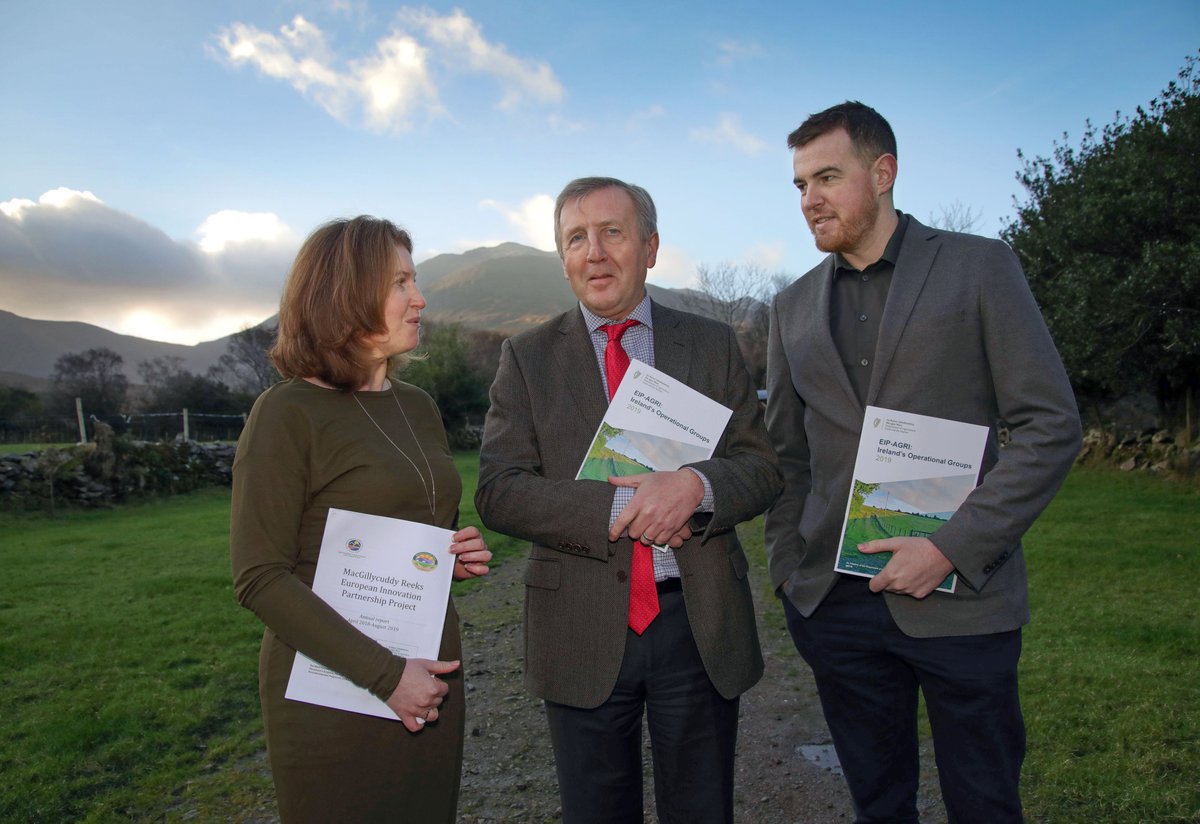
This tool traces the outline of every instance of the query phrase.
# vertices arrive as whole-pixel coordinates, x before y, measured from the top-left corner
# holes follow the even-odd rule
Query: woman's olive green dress
[[[296,649],[385,700],[397,687],[405,661],[358,631],[319,599],[311,589],[327,512],[330,507],[453,527],[462,490],[439,415],[430,397],[415,387],[392,380],[392,391],[343,393],[293,378],[273,386],[257,400],[240,440],[234,465],[231,529],[231,557],[236,597],[266,624],[259,661],[260,692],[269,756],[283,822],[454,821],[461,773],[464,695],[461,670],[444,677],[450,688],[436,720],[414,735],[399,722],[288,700],[284,695]],[[462,660],[457,617],[452,602],[448,608],[440,659]]]

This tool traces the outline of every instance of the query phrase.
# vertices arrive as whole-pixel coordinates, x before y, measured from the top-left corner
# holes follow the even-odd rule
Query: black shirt
[[[835,253],[835,267],[830,319],[832,336],[859,401],[865,404],[872,373],[881,317],[887,300],[892,276],[909,219],[907,215],[897,211],[899,222],[880,259],[860,271],[848,263],[840,253]]]

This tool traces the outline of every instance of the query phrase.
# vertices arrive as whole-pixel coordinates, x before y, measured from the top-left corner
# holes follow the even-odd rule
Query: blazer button
[[[617,579],[620,583],[624,583],[627,579],[627,573],[623,570],[618,570],[616,574]]]

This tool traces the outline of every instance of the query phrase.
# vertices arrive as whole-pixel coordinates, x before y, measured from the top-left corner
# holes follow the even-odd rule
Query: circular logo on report
[[[418,570],[426,572],[433,571],[438,566],[438,561],[435,555],[426,551],[415,553],[412,560],[414,567]]]
[[[362,543],[359,539],[353,538],[348,541],[347,542],[346,546],[349,551],[356,552],[362,549]]]

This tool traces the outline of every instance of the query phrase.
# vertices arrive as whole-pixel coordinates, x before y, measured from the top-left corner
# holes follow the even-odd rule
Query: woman
[[[280,303],[278,340],[270,355],[285,379],[258,397],[240,440],[233,470],[231,556],[236,596],[266,624],[260,655],[260,691],[270,760],[282,821],[454,821],[461,769],[464,695],[457,613],[449,603],[438,661],[399,658],[337,615],[311,589],[327,512],[332,507],[454,528],[461,490],[438,411],[427,393],[387,376],[418,343],[423,298],[416,285],[410,235],[387,221],[364,216],[322,225],[306,240],[294,263]],[[283,696],[297,650],[375,694],[400,717],[394,721],[288,700]],[[491,555],[476,527],[454,533],[455,579],[486,575]]]

